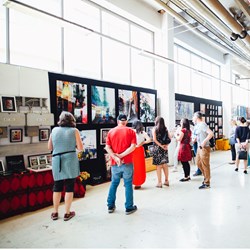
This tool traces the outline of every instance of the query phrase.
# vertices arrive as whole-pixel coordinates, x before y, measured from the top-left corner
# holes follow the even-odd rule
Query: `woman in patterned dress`
[[[155,120],[155,126],[152,130],[154,146],[153,155],[153,165],[156,165],[157,174],[158,182],[156,186],[156,187],[161,188],[162,188],[162,168],[164,173],[165,177],[164,185],[169,186],[168,173],[168,167],[167,163],[169,162],[168,159],[168,145],[171,141],[171,136],[167,129],[163,118],[159,116],[157,116]]]

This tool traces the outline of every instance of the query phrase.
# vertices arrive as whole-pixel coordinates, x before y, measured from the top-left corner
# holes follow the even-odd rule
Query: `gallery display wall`
[[[109,130],[117,125],[116,118],[121,113],[127,114],[128,120],[128,126],[132,126],[132,122],[137,119],[141,120],[146,128],[146,131],[150,132],[156,116],[156,110],[157,91],[152,89],[142,88],[102,81],[59,74],[49,73],[50,95],[51,111],[54,115],[56,125],[59,117],[62,111],[68,111],[72,113],[76,119],[77,127],[79,130],[84,146],[84,151],[77,153],[80,160],[81,171],[87,171],[90,175],[90,184],[95,185],[109,180],[109,176],[108,171],[110,167],[109,158],[104,148],[107,134]]]
[[[204,121],[208,124],[210,128],[214,133],[215,140],[223,137],[223,117],[222,102],[220,101],[211,100],[202,98],[192,97],[194,96],[188,96],[179,94],[175,94],[175,106],[176,120],[176,124],[180,124],[179,123],[182,118],[188,118],[191,122],[193,114],[193,113],[199,111],[203,113],[204,115]]]

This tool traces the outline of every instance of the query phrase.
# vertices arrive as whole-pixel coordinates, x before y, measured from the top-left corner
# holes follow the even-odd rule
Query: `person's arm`
[[[48,145],[48,149],[51,151],[53,151],[52,136],[51,133],[49,138]]]
[[[235,131],[235,138],[237,143],[240,144],[239,132],[239,128],[237,127]]]
[[[181,142],[183,138],[184,134],[182,131],[179,131],[178,135],[177,133],[176,136],[176,140]]]
[[[112,157],[118,166],[122,165],[122,159],[118,157],[118,155],[114,153],[111,147],[111,146],[106,144],[105,149],[110,156],[111,157]]]
[[[125,156],[131,153],[135,150],[136,146],[136,144],[131,144],[129,148],[128,148],[123,152],[119,154],[115,154],[121,159],[125,157]]]
[[[206,144],[214,135],[213,131],[208,127],[207,128],[206,133],[207,131],[207,136],[201,144],[201,147],[204,147]]]
[[[76,145],[77,150],[82,151],[83,149],[83,145],[82,141],[80,137],[80,133],[78,129],[75,130]]]
[[[156,136],[156,132],[154,128],[152,129],[153,141],[154,143],[165,150],[167,150],[168,146],[169,145],[163,145],[157,140]]]

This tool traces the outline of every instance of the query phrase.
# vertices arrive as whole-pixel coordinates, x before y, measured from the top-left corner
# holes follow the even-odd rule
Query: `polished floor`
[[[117,210],[112,214],[107,214],[106,200],[109,184],[107,183],[93,187],[87,185],[87,192],[85,198],[75,199],[72,206],[78,215],[66,223],[62,218],[64,212],[62,205],[60,209],[61,218],[57,221],[50,220],[51,207],[34,212],[16,216],[5,220],[0,221],[0,248],[7,248],[250,248],[250,168],[248,176],[243,173],[243,162],[239,172],[234,172],[234,166],[227,164],[230,160],[230,151],[217,151],[211,153],[211,189],[203,190],[197,189],[203,180],[201,176],[192,178],[191,182],[179,182],[183,172],[180,165],[177,172],[173,172],[170,166],[170,187],[156,188],[156,175],[155,171],[148,173],[146,182],[141,190],[135,190],[134,195],[135,203],[138,207],[138,211],[130,215],[125,215],[124,206],[124,190],[123,185],[119,185],[117,196]],[[192,174],[196,168],[192,164]]]

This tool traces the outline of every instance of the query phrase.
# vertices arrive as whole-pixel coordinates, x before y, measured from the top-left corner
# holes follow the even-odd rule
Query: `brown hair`
[[[164,118],[163,118],[159,116],[157,116],[155,120],[155,124],[156,128],[155,130],[157,134],[160,133],[158,134],[164,135],[167,129],[165,125]]]
[[[62,112],[59,117],[58,125],[62,127],[76,127],[76,122],[75,118],[71,113],[66,111],[62,111]]]
[[[247,120],[243,117],[241,117],[240,116],[239,121],[244,124],[246,121]]]

